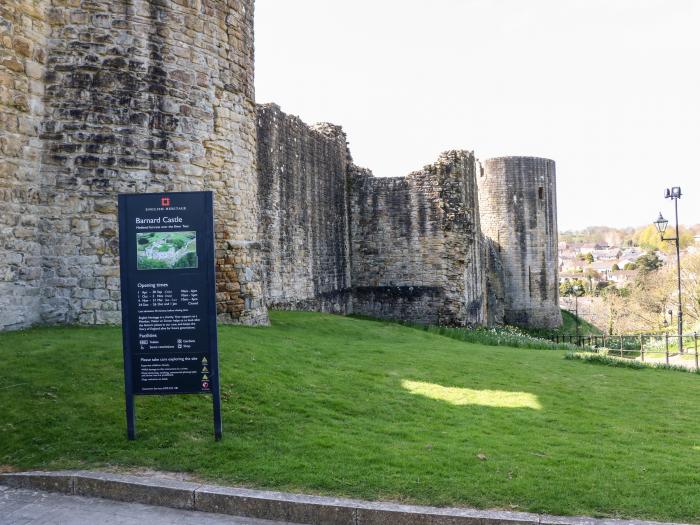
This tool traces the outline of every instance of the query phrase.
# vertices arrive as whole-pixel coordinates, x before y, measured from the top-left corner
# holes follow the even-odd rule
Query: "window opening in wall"
[[[538,196],[540,200],[542,200],[544,196],[543,187],[539,187],[538,190]]]
[[[529,293],[531,299],[532,297],[532,284],[531,269],[529,265],[528,267],[528,281]]]

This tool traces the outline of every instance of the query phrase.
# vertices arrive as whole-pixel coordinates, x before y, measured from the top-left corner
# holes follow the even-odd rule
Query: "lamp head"
[[[663,217],[661,213],[659,213],[659,217],[657,219],[654,223],[658,232],[662,237],[668,225],[668,220],[667,220]]]
[[[671,187],[673,188],[668,189],[670,188],[665,189],[665,198],[677,199],[681,198],[682,193],[680,187]]]

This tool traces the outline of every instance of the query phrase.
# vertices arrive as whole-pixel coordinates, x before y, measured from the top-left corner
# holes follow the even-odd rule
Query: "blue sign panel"
[[[215,437],[220,440],[221,429],[216,321],[213,216],[212,192],[163,193],[119,195],[119,222],[122,317],[128,437],[135,439],[134,395],[193,394],[212,394],[214,403]]]

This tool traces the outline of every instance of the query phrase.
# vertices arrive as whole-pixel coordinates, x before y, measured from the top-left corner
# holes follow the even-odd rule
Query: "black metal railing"
[[[672,360],[678,365],[699,369],[698,342],[699,337],[697,333],[679,335],[665,333],[661,334],[630,334],[608,335],[556,335],[546,338],[557,343],[569,343],[599,353],[605,351],[609,355],[631,359],[638,359],[642,361],[663,362],[670,365]]]

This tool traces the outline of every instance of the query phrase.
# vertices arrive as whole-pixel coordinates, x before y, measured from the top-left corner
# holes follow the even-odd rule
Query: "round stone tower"
[[[501,157],[486,160],[482,172],[478,178],[480,215],[483,234],[493,241],[496,252],[500,255],[503,270],[504,290],[504,322],[511,324],[532,327],[550,328],[560,326],[562,322],[559,306],[558,267],[558,243],[555,162],[549,159],[530,157]]]
[[[10,218],[0,220],[16,239],[3,259],[28,270],[11,276],[9,284],[0,275],[0,290],[16,295],[25,288],[14,283],[24,281],[33,294],[21,303],[23,314],[5,325],[16,328],[38,322],[116,323],[120,321],[116,205],[117,193],[208,190],[214,191],[218,311],[220,320],[254,324],[267,322],[256,253],[258,216],[256,164],[256,125],[253,76],[253,0],[100,0],[64,2],[45,0],[9,0],[10,29],[17,49],[7,61],[0,51],[0,118],[0,150],[0,165],[10,159],[10,170],[0,169],[0,202],[9,201]],[[3,85],[18,86],[13,105],[5,104]],[[5,146],[4,128],[16,120],[11,132],[12,144]],[[13,303],[0,301],[0,314]],[[0,38],[7,28],[0,23]]]

